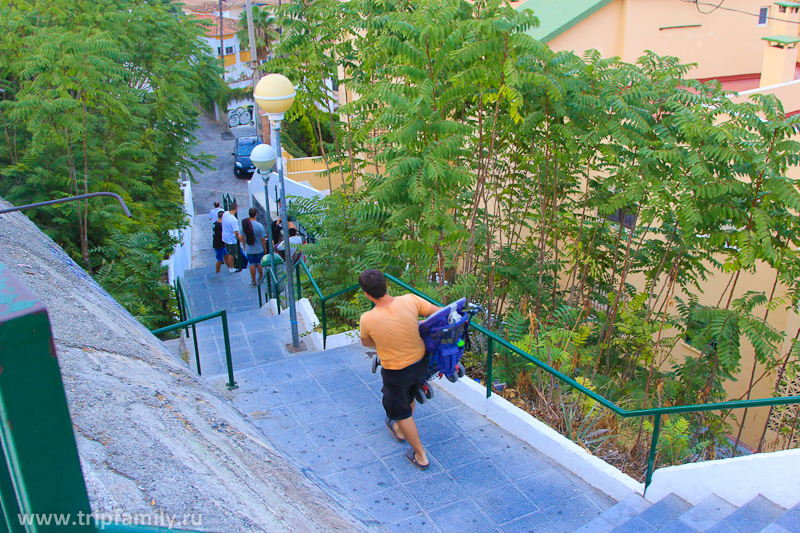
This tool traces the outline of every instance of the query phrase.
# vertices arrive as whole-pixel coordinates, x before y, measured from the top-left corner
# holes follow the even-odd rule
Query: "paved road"
[[[232,154],[234,139],[223,140],[222,135],[226,130],[208,117],[204,115],[200,117],[200,128],[196,134],[199,144],[194,148],[194,153],[202,152],[217,157],[210,163],[212,168],[195,171],[193,176],[196,181],[192,185],[195,214],[208,213],[215,201],[222,201],[223,194],[227,192],[233,197],[242,200],[247,198],[247,179],[237,178],[233,175],[234,158]],[[255,135],[255,127],[241,127],[233,130],[235,137]]]

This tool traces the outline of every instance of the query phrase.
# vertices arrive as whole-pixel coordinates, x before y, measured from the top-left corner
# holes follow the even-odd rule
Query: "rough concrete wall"
[[[47,305],[84,474],[94,512],[159,513],[181,516],[192,513],[202,516],[202,530],[222,532],[241,531],[371,531],[372,523],[359,521],[339,502],[332,499],[307,478],[308,472],[298,469],[262,439],[261,434],[236,408],[192,372],[88,276],[60,248],[22,214],[0,214],[2,262]]]

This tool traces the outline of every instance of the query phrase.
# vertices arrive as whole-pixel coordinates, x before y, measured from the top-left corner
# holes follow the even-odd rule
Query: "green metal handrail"
[[[486,379],[486,398],[492,397],[492,371],[495,343],[522,357],[559,380],[582,393],[618,415],[627,418],[653,416],[653,431],[648,458],[648,464],[645,479],[645,492],[651,483],[662,418],[664,415],[684,413],[794,404],[800,404],[800,396],[729,401],[713,403],[631,410],[626,410],[528,353],[496,334],[477,324],[469,323],[470,327],[487,337]],[[359,284],[347,287],[324,298],[306,263],[301,263],[321,301],[321,318],[323,333],[323,350],[326,346],[327,326],[325,302],[360,288]],[[390,274],[383,274],[386,279],[433,304],[442,307],[441,303]]]
[[[223,207],[225,211],[228,211],[233,203],[237,201],[235,197],[231,197],[229,193],[224,193],[223,196]]]
[[[194,328],[194,324],[219,317],[222,319],[222,323],[228,373],[229,381],[226,386],[230,390],[238,388],[234,378],[227,318],[227,313],[225,309],[217,312],[205,315],[200,317],[187,320],[165,327],[150,331],[153,335],[157,335],[185,327],[191,324]],[[201,374],[200,369],[199,352],[197,351],[196,334],[195,341],[196,359],[198,367],[198,374]]]
[[[259,280],[257,283],[259,302],[259,309],[262,305],[262,291],[261,286],[266,279],[268,290],[267,295],[267,301],[271,300],[273,295],[273,286],[274,288],[274,293],[277,304],[278,314],[281,314],[281,298],[278,289],[278,279],[274,271],[273,267],[269,267]]]
[[[176,295],[177,297],[181,322],[189,320],[192,318],[191,312],[183,285],[180,277],[176,277],[175,282]],[[190,335],[188,331],[188,326],[183,327],[187,337],[191,337],[195,348],[196,362],[199,375],[202,375],[200,366],[198,340],[197,338],[195,325],[191,324],[192,334]]]

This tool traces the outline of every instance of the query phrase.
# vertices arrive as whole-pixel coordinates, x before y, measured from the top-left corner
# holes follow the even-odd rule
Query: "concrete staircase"
[[[653,505],[638,495],[634,494],[614,505],[577,531],[581,533],[648,533],[652,532],[677,533],[701,532],[712,533],[800,533],[800,504],[789,511],[761,496],[757,497],[742,507],[738,507],[714,495],[694,506],[674,495],[669,495]]]
[[[397,531],[421,530],[446,533],[517,532],[646,533],[650,532],[771,533],[800,533],[800,505],[788,511],[760,496],[740,508],[714,496],[694,506],[671,494],[653,505],[635,493],[618,503],[438,388],[434,400],[419,406],[414,414],[433,466],[424,472],[412,467],[403,456],[409,445],[394,442],[384,425],[379,374],[372,374],[366,348],[356,345],[318,352],[289,353],[284,346],[291,341],[288,312],[274,317],[266,308],[258,309],[255,289],[248,286],[249,273],[217,274],[207,267],[186,275],[187,292],[194,316],[227,308],[233,362],[238,389],[228,391],[222,330],[219,320],[196,326],[203,376],[259,426],[268,440],[364,523]],[[193,342],[187,339],[190,365],[194,366]]]

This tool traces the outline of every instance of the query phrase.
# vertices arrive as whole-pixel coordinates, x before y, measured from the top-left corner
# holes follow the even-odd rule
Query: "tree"
[[[134,215],[133,221],[125,218],[116,206],[108,208],[102,201],[62,204],[26,213],[78,261],[102,283],[148,326],[164,325],[173,318],[172,306],[162,287],[161,262],[175,246],[169,231],[187,224],[176,179],[193,169],[196,161],[190,152],[200,101],[211,101],[224,90],[219,81],[218,68],[201,43],[202,28],[167,1],[147,2],[123,0],[68,0],[56,4],[43,2],[22,3],[0,2],[4,15],[0,20],[0,88],[0,112],[4,125],[4,141],[0,146],[0,173],[5,198],[18,204],[107,190],[122,195]],[[149,242],[147,247],[136,246],[126,235],[136,233]],[[129,280],[123,292],[120,283],[108,284],[112,280]]]
[[[273,44],[280,36],[276,29],[277,17],[267,10],[259,6],[252,6],[252,11],[256,53],[250,60],[264,61],[270,58],[272,52]],[[237,36],[243,50],[249,50],[250,45],[249,41],[247,13],[243,11],[238,22],[238,27]]]
[[[750,389],[777,367],[783,376],[796,359],[778,352],[786,334],[768,324],[770,309],[795,309],[799,300],[800,189],[785,174],[800,162],[800,116],[787,117],[777,98],[761,96],[737,105],[715,84],[686,79],[693,65],[648,53],[632,65],[591,52],[582,57],[552,51],[523,32],[537,22],[529,11],[518,12],[498,1],[428,0],[362,0],[344,3],[312,0],[291,4],[278,13],[287,30],[286,50],[303,50],[274,64],[297,73],[300,89],[312,102],[324,101],[337,61],[346,74],[344,83],[359,98],[338,110],[347,121],[336,125],[340,141],[345,137],[354,181],[354,206],[343,208],[338,197],[305,206],[324,235],[333,227],[340,242],[358,242],[356,256],[337,254],[328,241],[307,251],[326,272],[347,272],[367,266],[389,270],[442,298],[467,296],[487,307],[486,325],[562,371],[585,379],[608,396],[632,407],[700,403],[722,398],[725,384],[740,374],[742,346],[751,345],[763,374],[749,367]],[[531,401],[547,414],[552,395],[571,402],[543,376],[500,354],[495,376],[530,385]],[[713,456],[726,428],[727,415],[704,414],[669,426],[686,428],[693,454]],[[737,288],[743,276],[769,266],[775,280],[771,292],[742,294]],[[710,275],[726,276],[728,286],[715,305],[696,299]],[[699,356],[676,359],[673,347],[690,336],[698,343]],[[641,424],[627,451],[636,455],[647,427]]]

